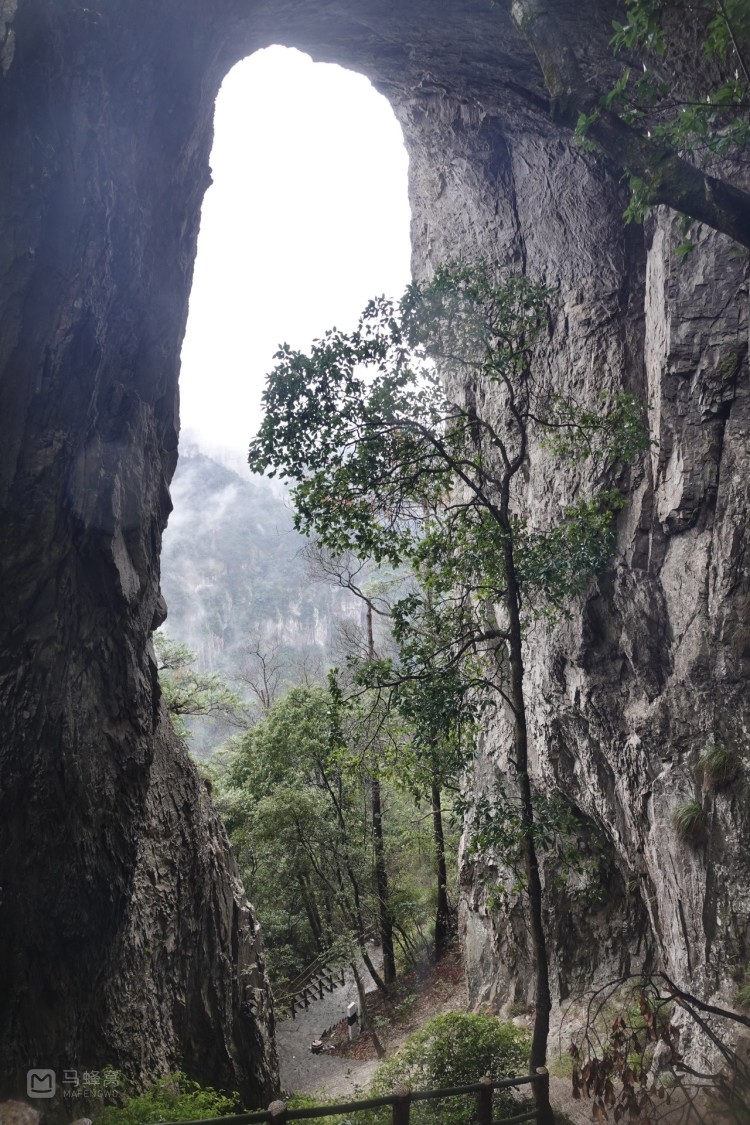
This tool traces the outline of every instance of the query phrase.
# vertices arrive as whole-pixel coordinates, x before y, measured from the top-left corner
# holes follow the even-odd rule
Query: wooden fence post
[[[555,1118],[549,1100],[550,1079],[548,1070],[544,1067],[538,1067],[535,1072],[539,1077],[535,1085],[535,1091],[539,1125],[555,1125]]]
[[[392,1110],[392,1125],[409,1125],[411,1094],[411,1089],[406,1086],[397,1086],[393,1091],[394,1100]]]
[[[480,1079],[480,1085],[483,1087],[477,1095],[477,1120],[480,1125],[492,1125],[492,1109],[493,1083],[491,1078],[485,1076]]]
[[[268,1108],[268,1112],[270,1116],[271,1125],[286,1125],[287,1117],[287,1107],[285,1102],[279,1100],[271,1103]]]

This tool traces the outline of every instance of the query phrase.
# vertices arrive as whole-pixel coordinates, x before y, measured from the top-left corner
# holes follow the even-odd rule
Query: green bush
[[[370,1096],[380,1096],[391,1092],[399,1085],[409,1086],[413,1091],[454,1087],[476,1083],[483,1076],[499,1079],[528,1073],[529,1036],[527,1031],[488,1015],[449,1012],[435,1017],[407,1038],[397,1054],[379,1065],[370,1088]],[[475,1117],[476,1100],[473,1096],[417,1103],[412,1106],[411,1119],[415,1124],[466,1125]],[[518,1107],[518,1102],[508,1093],[495,1094],[493,1117]]]
[[[738,989],[735,999],[735,1004],[740,1008],[746,1011],[750,1011],[750,968],[745,973],[744,978]]]
[[[706,817],[700,801],[690,800],[677,805],[672,813],[672,821],[679,838],[687,843],[697,844],[703,842],[706,837]]]
[[[126,1097],[122,1107],[108,1107],[95,1117],[95,1125],[156,1125],[161,1122],[190,1121],[222,1116],[239,1111],[238,1095],[228,1096],[208,1087],[202,1087],[180,1071],[159,1080],[142,1093]]]
[[[703,769],[707,783],[715,787],[728,783],[736,777],[739,767],[739,759],[735,750],[720,744],[711,743],[706,746],[699,759],[699,766]]]

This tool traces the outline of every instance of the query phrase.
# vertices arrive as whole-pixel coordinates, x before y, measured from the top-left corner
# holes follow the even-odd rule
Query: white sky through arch
[[[239,63],[224,80],[217,102],[211,163],[214,183],[205,196],[187,330],[182,352],[181,415],[184,439],[197,438],[203,446],[245,451],[260,419],[259,400],[275,349],[282,340],[303,348],[330,326],[351,327],[368,298],[383,292],[397,296],[409,279],[409,212],[407,194],[407,159],[399,126],[387,102],[364,77],[329,64],[317,64],[298,51],[272,46]]]

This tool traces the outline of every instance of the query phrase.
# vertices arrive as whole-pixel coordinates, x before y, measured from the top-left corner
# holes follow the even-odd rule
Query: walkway
[[[345,972],[345,981],[321,999],[311,1001],[309,1008],[297,1012],[295,1019],[288,1018],[277,1021],[276,1034],[282,1088],[288,1093],[294,1092],[315,1093],[327,1098],[336,1097],[345,1100],[362,1092],[368,1084],[377,1065],[377,1060],[360,1060],[333,1056],[327,1052],[316,1055],[310,1051],[311,1043],[321,1037],[322,1033],[346,1017],[348,1004],[355,1001],[359,1007],[357,990],[351,969]],[[367,992],[373,991],[375,986],[364,964],[360,971]],[[371,947],[369,951],[376,968],[380,968],[382,957],[379,949]]]

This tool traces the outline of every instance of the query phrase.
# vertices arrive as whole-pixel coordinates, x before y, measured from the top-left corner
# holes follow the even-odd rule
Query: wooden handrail
[[[297,1006],[308,1008],[310,1000],[307,994],[315,977],[318,976],[318,998],[322,1000],[324,988],[323,977],[328,978],[327,991],[332,992],[335,987],[334,976],[339,977],[341,986],[345,981],[345,961],[329,961],[331,949],[321,951],[313,961],[279,993],[274,995],[274,1004],[277,1010],[277,1018],[286,1018],[280,1013],[288,1013],[294,1019]],[[366,943],[375,937],[376,931],[375,926],[367,926],[361,936]],[[300,1002],[297,997],[302,997]]]
[[[549,1103],[549,1074],[546,1068],[538,1068],[535,1074],[515,1078],[494,1080],[484,1077],[480,1082],[464,1086],[433,1090],[412,1091],[407,1087],[399,1087],[391,1094],[352,1102],[291,1109],[282,1101],[275,1101],[264,1111],[194,1121],[191,1125],[258,1125],[263,1121],[275,1125],[284,1125],[288,1122],[332,1116],[388,1106],[392,1107],[392,1125],[409,1125],[410,1103],[476,1094],[477,1098],[477,1120],[480,1125],[519,1125],[523,1122],[535,1121],[542,1125],[554,1125],[554,1118]],[[492,1092],[525,1085],[537,1086],[536,1108],[512,1117],[492,1122]],[[164,1125],[180,1125],[174,1121]]]
[[[319,972],[325,970],[331,970],[331,964],[330,960],[331,948],[321,951],[312,962],[293,979],[286,986],[275,999],[277,1004],[283,1003],[287,999],[295,995]],[[367,925],[361,936],[365,942],[371,941],[376,933],[376,927]],[[333,967],[337,967],[335,961]],[[340,960],[345,961],[345,957]]]

